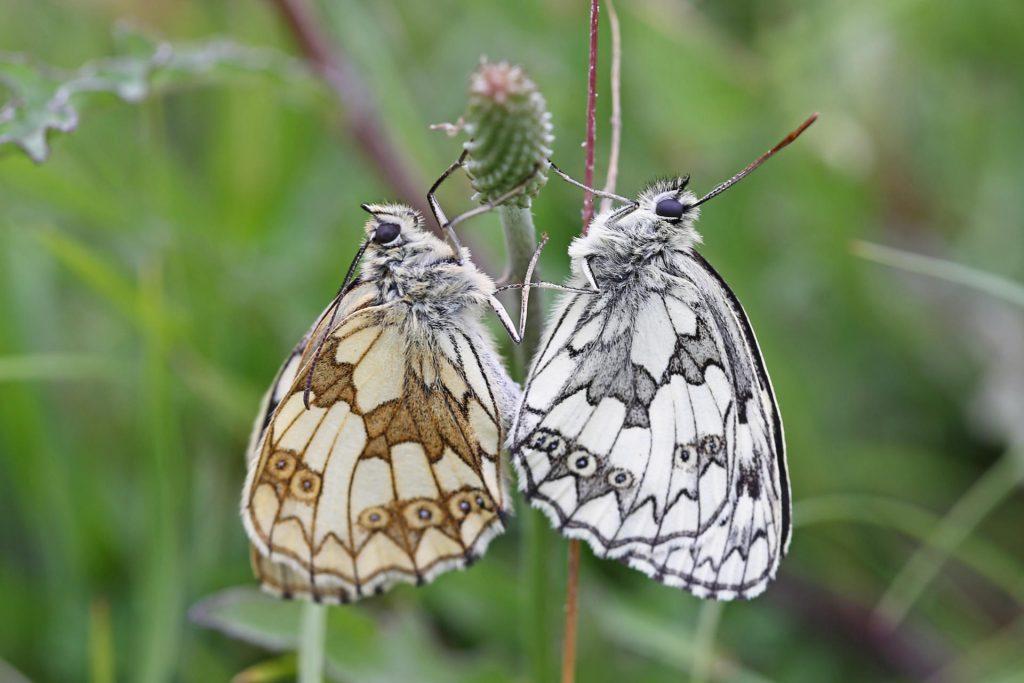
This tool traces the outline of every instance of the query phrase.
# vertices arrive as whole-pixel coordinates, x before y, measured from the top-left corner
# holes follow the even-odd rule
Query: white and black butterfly
[[[751,326],[733,291],[695,249],[702,239],[693,227],[703,203],[743,177],[813,122],[813,117],[777,147],[701,199],[686,191],[687,177],[653,184],[634,202],[612,195],[627,206],[599,214],[569,249],[574,272],[569,285],[592,288],[590,294],[568,293],[558,303],[532,365],[509,441],[522,492],[567,537],[586,540],[597,555],[620,560],[665,584],[684,588],[700,597],[724,600],[757,596],[774,576],[791,538],[790,495],[779,409]]]

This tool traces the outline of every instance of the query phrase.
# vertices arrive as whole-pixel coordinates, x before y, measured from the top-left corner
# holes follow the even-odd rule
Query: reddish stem
[[[564,639],[561,678],[562,683],[575,683],[578,612],[579,601],[578,596],[580,552],[580,542],[572,539],[568,546],[568,555]],[[599,0],[591,0],[590,9],[590,25],[585,156],[584,182],[589,188],[593,186],[595,159],[597,77]],[[583,224],[581,233],[585,235],[594,213],[594,199],[592,193],[585,191],[582,213]]]
[[[360,75],[344,58],[322,31],[318,20],[301,0],[270,0],[311,68],[320,76],[335,93],[346,113],[349,134],[367,162],[374,167],[381,179],[403,200],[425,215],[429,214],[421,188],[423,184],[410,169],[382,125],[381,117],[370,92]]]
[[[573,683],[575,679],[576,649],[578,613],[578,583],[580,552],[580,545],[578,540],[570,540],[568,548],[568,577],[566,590],[565,627],[561,679],[562,683]]]
[[[597,72],[599,12],[599,0],[591,0],[588,80],[585,152],[584,184],[589,187],[593,186],[595,159]],[[592,193],[585,191],[582,215],[583,224],[582,233],[586,234],[594,212],[594,199]]]

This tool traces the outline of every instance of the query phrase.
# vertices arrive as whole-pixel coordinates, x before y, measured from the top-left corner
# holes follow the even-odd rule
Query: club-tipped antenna
[[[698,206],[720,194],[752,172],[775,154],[790,144],[818,119],[818,113],[814,113],[809,117],[798,127],[772,148],[763,154],[742,170],[727,180],[721,183],[694,203],[692,207]]]
[[[341,285],[330,306],[331,313],[327,323],[323,328],[317,338],[311,364],[306,377],[303,398],[304,407],[309,410],[309,398],[312,386],[312,378],[327,336],[332,330],[344,294],[353,278],[355,270],[370,242],[370,238],[366,238],[361,244],[348,269]],[[364,203],[360,208],[372,213]]]

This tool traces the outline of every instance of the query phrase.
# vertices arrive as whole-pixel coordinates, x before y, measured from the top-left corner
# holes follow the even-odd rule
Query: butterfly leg
[[[533,171],[529,174],[515,186],[495,199],[487,202],[475,208],[458,215],[449,221],[448,228],[452,228],[456,225],[468,219],[490,211],[496,208],[510,199],[522,193],[533,179],[536,172],[536,166]]]
[[[599,292],[600,290],[597,284],[591,268],[589,257],[584,257],[580,262],[580,268],[590,287],[593,292]]]
[[[528,284],[524,283],[507,284],[497,288],[494,293],[498,293],[512,289],[523,289],[536,288],[551,289],[559,291],[576,293],[589,294],[601,293],[601,291],[597,284],[590,266],[589,258],[585,258],[580,262],[582,271],[588,282],[590,289],[584,289],[566,286],[542,281],[538,282],[530,282],[528,277],[527,279]],[[538,248],[530,264],[534,264],[544,244],[542,243]],[[544,241],[546,243],[547,237],[545,234]],[[532,265],[529,271],[532,275]]]
[[[449,222],[441,206],[436,197],[436,192],[441,185],[453,173],[459,168],[463,166],[468,155],[468,150],[463,150],[458,159],[450,165],[434,183],[431,187],[427,196],[428,202],[435,219],[440,227],[445,231],[461,259],[462,248],[461,244],[454,230],[451,222]]]
[[[434,183],[428,192],[427,199],[432,212],[439,226],[446,232],[448,237],[456,249],[461,260],[462,246],[454,230],[455,226],[468,219],[487,212],[496,208],[503,203],[523,192],[536,174],[539,165],[534,168],[527,176],[514,187],[497,198],[468,211],[458,215],[449,220],[436,197],[436,193],[442,183],[446,180],[460,167],[464,167],[469,152],[465,149],[456,161],[451,164]]]
[[[499,320],[514,343],[518,344],[522,342],[525,331],[527,320],[529,293],[531,288],[538,285],[538,283],[532,283],[532,277],[542,250],[549,238],[544,233],[530,260],[524,278],[524,282],[519,285],[511,285],[498,289],[495,293],[509,289],[518,288],[522,290],[521,298],[520,317],[518,330],[513,324],[507,311],[494,294],[489,297],[489,303],[497,315]]]
[[[491,295],[488,299],[489,304],[496,314],[499,321],[506,331],[509,336],[516,345],[522,343],[522,334],[518,332],[507,311],[495,295]]]

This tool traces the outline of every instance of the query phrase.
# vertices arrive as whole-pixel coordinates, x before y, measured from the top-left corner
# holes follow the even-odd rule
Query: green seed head
[[[469,99],[464,128],[470,139],[463,144],[469,154],[466,169],[480,202],[492,201],[529,179],[523,192],[506,203],[527,208],[547,179],[547,159],[554,139],[550,115],[545,100],[533,82],[520,67],[505,62],[489,63],[484,60],[470,78]]]

